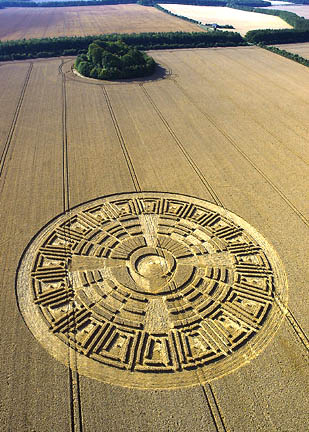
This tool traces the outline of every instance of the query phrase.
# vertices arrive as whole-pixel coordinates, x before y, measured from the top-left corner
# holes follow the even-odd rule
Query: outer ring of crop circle
[[[133,192],[117,193],[96,198],[75,206],[70,211],[70,218],[93,203],[108,202],[113,198],[119,197],[121,198],[162,196],[168,198],[184,198],[195,204],[203,204],[207,208],[217,212],[221,215],[228,218],[248,232],[256,239],[268,258],[271,259],[272,269],[280,291],[279,302],[274,300],[270,315],[260,331],[241,348],[221,361],[215,363],[214,367],[205,366],[192,371],[183,371],[177,374],[177,381],[173,375],[164,374],[164,380],[161,374],[151,374],[151,380],[143,374],[115,369],[101,364],[97,368],[94,361],[76,351],[49,332],[48,328],[37,308],[33,308],[33,302],[29,285],[21,283],[29,274],[32,261],[27,262],[25,258],[33,254],[47,233],[53,229],[60,221],[68,219],[68,212],[63,212],[52,219],[33,237],[22,254],[17,268],[15,286],[18,308],[28,328],[37,341],[57,360],[66,366],[78,371],[82,375],[110,384],[131,388],[148,389],[173,389],[190,387],[221,378],[233,372],[248,363],[259,355],[265,349],[277,332],[284,317],[282,310],[278,303],[285,306],[288,298],[287,293],[288,287],[286,274],[281,260],[272,245],[254,228],[239,216],[232,212],[209,201],[183,194],[155,191]],[[74,361],[69,360],[73,355]]]

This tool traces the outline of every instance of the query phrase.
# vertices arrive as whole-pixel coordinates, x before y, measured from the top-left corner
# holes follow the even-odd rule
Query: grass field
[[[120,5],[81,7],[41,8],[9,8],[0,10],[0,40],[8,40],[66,36],[80,36],[111,33],[124,33],[160,31],[202,31],[196,25],[168,15],[159,11],[155,8],[145,7],[134,4]]]
[[[151,55],[171,73],[164,79],[111,83],[83,80],[73,75],[71,69],[73,59],[7,63],[0,66],[1,103],[0,107],[1,155],[0,200],[1,305],[0,310],[1,345],[0,356],[0,422],[3,431],[122,431],[228,431],[241,432],[258,430],[306,431],[309,426],[306,410],[308,371],[306,354],[308,323],[308,248],[309,203],[306,198],[309,186],[308,70],[303,66],[256,47],[155,51]],[[46,352],[26,327],[17,306],[14,285],[18,261],[27,244],[39,229],[60,213],[78,204],[104,195],[136,190],[174,192],[202,198],[231,210],[255,227],[276,249],[286,269],[289,285],[289,307],[283,310],[284,320],[274,339],[258,357],[233,373],[203,386],[167,391],[144,391],[108,385],[71,371]]]
[[[189,18],[194,19],[203,23],[216,23],[220,25],[233,25],[234,29],[244,36],[248,31],[258,29],[270,29],[293,28],[280,18],[257,13],[243,11],[226,7],[196,6],[176,4],[161,4],[161,6],[175,14],[185,16]]]

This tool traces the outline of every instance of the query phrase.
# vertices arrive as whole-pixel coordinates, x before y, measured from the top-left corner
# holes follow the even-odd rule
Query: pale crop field
[[[187,17],[199,21],[203,24],[215,23],[221,25],[232,25],[235,31],[245,35],[249,30],[262,29],[276,29],[293,28],[280,18],[263,14],[243,11],[226,7],[196,6],[176,4],[161,4],[160,6],[170,11],[175,14]]]
[[[0,65],[1,168],[0,173],[0,243],[1,265],[0,288],[0,334],[1,338],[0,373],[1,423],[3,430],[84,431],[106,430],[111,431],[185,431],[218,430],[242,431],[267,430],[307,430],[309,426],[304,403],[307,397],[307,375],[306,343],[309,270],[308,266],[309,186],[308,68],[257,47],[154,51],[150,53],[169,73],[164,78],[155,76],[147,80],[113,83],[84,80],[71,72],[73,58],[4,63]],[[110,385],[71,370],[55,359],[30,332],[17,306],[14,282],[19,260],[28,243],[43,226],[62,212],[69,215],[74,206],[105,195],[146,190],[177,193],[203,199],[235,213],[257,229],[278,252],[288,276],[289,296],[287,308],[280,308],[280,298],[277,310],[283,321],[277,333],[260,355],[236,371],[209,383],[190,387],[171,390],[144,390]],[[62,250],[57,245],[50,252]],[[246,300],[250,304],[254,291]],[[68,348],[68,364],[72,364]]]
[[[297,5],[289,4],[285,5],[281,4],[279,5],[273,5],[269,7],[266,8],[269,9],[273,9],[290,12],[294,13],[298,15],[307,19],[309,19],[309,5]]]
[[[111,33],[155,32],[182,31],[190,32],[202,30],[196,25],[168,15],[152,7],[145,7],[135,4],[127,4],[125,5],[91,6],[75,7],[43,8],[9,8],[0,10],[0,40],[8,40],[66,36],[80,36]]]

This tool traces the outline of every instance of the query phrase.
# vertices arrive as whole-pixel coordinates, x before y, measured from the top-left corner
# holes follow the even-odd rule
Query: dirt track
[[[1,277],[0,424],[3,431],[62,430],[83,431],[226,431],[244,432],[257,430],[306,431],[309,425],[305,407],[308,400],[308,340],[305,335],[308,330],[308,250],[309,203],[306,198],[309,189],[308,70],[303,66],[256,47],[160,51],[151,53],[171,73],[164,79],[142,82],[110,84],[84,81],[70,73],[71,60],[49,60],[4,64],[0,66],[0,82],[5,82],[1,96],[1,179]],[[139,390],[109,385],[75,373],[53,358],[32,335],[23,320],[17,305],[14,287],[17,266],[24,249],[35,234],[55,216],[81,203],[105,195],[140,190],[182,193],[208,200],[237,214],[254,227],[276,248],[286,270],[289,287],[288,307],[281,310],[284,320],[275,336],[254,360],[220,379],[193,388],[171,390]]]

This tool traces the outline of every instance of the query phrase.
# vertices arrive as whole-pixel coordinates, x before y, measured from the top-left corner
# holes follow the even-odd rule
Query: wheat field
[[[304,406],[307,396],[306,338],[303,333],[309,328],[306,306],[308,299],[308,244],[309,206],[307,197],[309,186],[308,72],[305,67],[257,47],[224,48],[156,51],[151,53],[157,62],[166,69],[166,74],[145,80],[110,83],[79,79],[71,72],[72,58],[3,63],[0,67],[1,97],[1,163],[0,178],[1,208],[0,213],[1,291],[0,418],[2,430],[139,431],[157,431],[228,430],[232,431],[271,430],[305,430],[309,425]],[[276,249],[287,272],[289,287],[288,308],[280,311],[283,321],[276,335],[259,356],[236,371],[202,386],[168,390],[141,390],[111,385],[72,371],[48,353],[27,328],[17,307],[14,287],[18,262],[28,243],[43,226],[58,215],[81,203],[106,195],[137,191],[169,192],[194,196],[232,211],[257,229]]]
[[[202,24],[211,24],[215,23],[221,25],[231,25],[234,27],[234,31],[238,32],[244,36],[248,31],[258,29],[276,29],[293,28],[279,17],[252,12],[249,12],[226,7],[198,6],[175,4],[161,4],[160,6],[168,10],[177,15],[185,16],[192,19],[202,22]]]
[[[135,4],[119,5],[48,8],[9,8],[0,10],[0,40],[7,40],[68,36],[82,36],[98,34],[116,33],[186,31],[186,32],[201,31],[199,27],[193,24],[171,16],[161,12],[155,8],[145,7]]]

